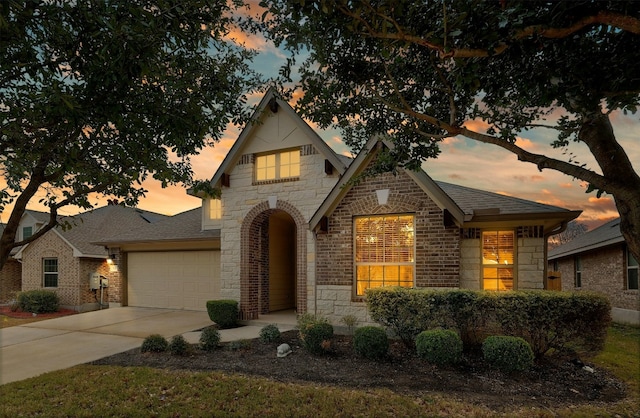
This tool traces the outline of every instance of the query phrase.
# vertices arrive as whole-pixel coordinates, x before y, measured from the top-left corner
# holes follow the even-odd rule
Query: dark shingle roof
[[[562,208],[513,197],[476,189],[439,181],[435,181],[438,186],[462,209],[465,214],[473,215],[474,211],[490,209],[499,209],[501,215],[508,214],[546,213],[569,212],[569,210]]]
[[[549,251],[548,258],[550,260],[572,255],[618,243],[624,242],[620,228],[620,218],[616,218],[606,223],[595,229],[577,237],[571,241],[565,244],[555,248]]]

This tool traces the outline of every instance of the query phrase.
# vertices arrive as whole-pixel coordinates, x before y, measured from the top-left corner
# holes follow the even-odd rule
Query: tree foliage
[[[386,0],[263,0],[261,5],[267,9],[261,20],[262,27],[277,44],[290,50],[294,54],[283,74],[287,76],[296,63],[297,54],[306,56],[299,69],[304,96],[298,103],[299,111],[323,127],[333,125],[342,129],[347,143],[357,150],[374,134],[389,134],[396,145],[393,155],[395,165],[416,169],[427,158],[437,157],[442,138],[460,135],[481,142],[496,145],[515,154],[519,160],[535,164],[540,170],[551,169],[588,182],[590,191],[612,194],[621,216],[621,229],[634,254],[640,255],[640,179],[625,151],[616,140],[610,116],[615,111],[635,113],[640,102],[640,79],[637,75],[640,56],[640,3],[630,1],[597,1],[555,2],[442,0],[438,1]],[[529,129],[550,129],[556,132],[552,147],[567,149],[568,158],[564,160],[526,150],[516,144],[516,137]],[[585,143],[599,165],[592,169],[572,156],[571,148],[578,142]],[[467,122],[482,119],[489,127],[484,131],[472,130]]]
[[[90,209],[89,194],[94,193],[122,198],[126,204],[134,204],[144,193],[141,183],[150,176],[166,185],[181,182],[189,184],[192,174],[189,156],[218,140],[230,122],[240,123],[248,114],[243,95],[258,81],[248,65],[253,53],[228,40],[226,36],[235,23],[231,13],[236,4],[222,0],[147,0],[27,1],[10,0],[0,3],[0,169],[7,186],[0,191],[0,212],[9,203],[15,204],[2,236],[0,266],[4,263],[11,247],[36,239],[56,225],[58,209],[68,204]],[[37,193],[45,195],[40,202],[50,208],[51,216],[48,225],[26,241],[14,243],[15,234],[21,215]]]
[[[568,223],[566,229],[563,231],[550,237],[549,238],[548,243],[549,249],[555,248],[559,246],[563,245],[584,234],[588,231],[588,226],[585,224],[574,220]]]

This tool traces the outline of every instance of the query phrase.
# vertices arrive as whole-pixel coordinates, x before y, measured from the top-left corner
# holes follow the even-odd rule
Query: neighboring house
[[[165,216],[115,204],[111,204],[76,216],[60,218],[60,223],[71,228],[60,226],[48,232],[37,240],[17,249],[1,273],[10,272],[15,278],[15,271],[19,271],[20,282],[18,286],[12,280],[13,291],[43,289],[55,291],[59,296],[62,305],[79,311],[93,310],[108,306],[108,300],[120,298],[121,280],[122,274],[117,269],[106,248],[93,242],[110,236],[117,235],[166,218]],[[34,233],[47,222],[49,215],[41,212],[27,211],[21,220],[18,239],[22,239],[27,233]]]
[[[629,251],[620,230],[620,219],[617,218],[564,244],[549,251],[549,275],[554,275],[561,278],[562,290],[571,291],[579,291],[586,290],[599,292],[608,296],[612,305],[612,316],[614,321],[640,325],[639,272],[638,262]]]
[[[392,285],[409,287],[486,289],[493,290],[546,288],[546,239],[578,216],[579,212],[436,181],[423,172],[406,171],[359,178],[387,143],[373,138],[353,161],[337,154],[283,101],[269,91],[254,114],[255,123],[249,124],[242,132],[210,181],[212,186],[220,190],[220,197],[212,198],[203,195],[201,208],[94,242],[116,255],[120,276],[117,293],[110,283],[109,300],[111,304],[205,310],[205,300],[222,298],[239,300],[242,319],[253,319],[269,312],[288,309],[322,314],[336,324],[344,315],[355,315],[363,322],[369,322],[363,295],[367,288]]]

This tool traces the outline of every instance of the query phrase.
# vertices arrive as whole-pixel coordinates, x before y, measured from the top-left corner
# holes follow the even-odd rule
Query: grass
[[[231,416],[245,417],[258,416],[313,416],[324,417],[363,416],[434,416],[489,417],[499,414],[482,406],[440,395],[403,396],[385,389],[361,391],[320,385],[276,382],[267,379],[213,372],[168,371],[149,368],[132,368],[83,365],[2,386],[0,392],[1,400],[0,417],[36,416],[60,417],[139,416]],[[627,417],[640,416],[640,395],[640,328],[611,326],[606,346],[603,352],[590,361],[597,367],[606,367],[629,385],[629,398],[613,404],[593,404],[567,408],[509,410],[507,416],[549,417],[562,416],[616,416]]]

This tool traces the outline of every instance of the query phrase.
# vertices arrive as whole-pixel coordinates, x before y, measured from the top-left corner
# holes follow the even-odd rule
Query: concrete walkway
[[[141,346],[143,339],[152,334],[160,334],[168,339],[181,333],[189,343],[198,343],[200,336],[199,329],[212,325],[207,312],[129,307],[122,307],[90,312],[0,329],[0,385],[89,362]],[[229,330],[221,330],[221,338],[223,342],[256,338],[264,323],[277,323],[278,318],[284,324],[278,324],[281,331],[293,329],[296,323],[291,321],[292,316],[269,316],[264,321],[250,323],[245,326]]]

